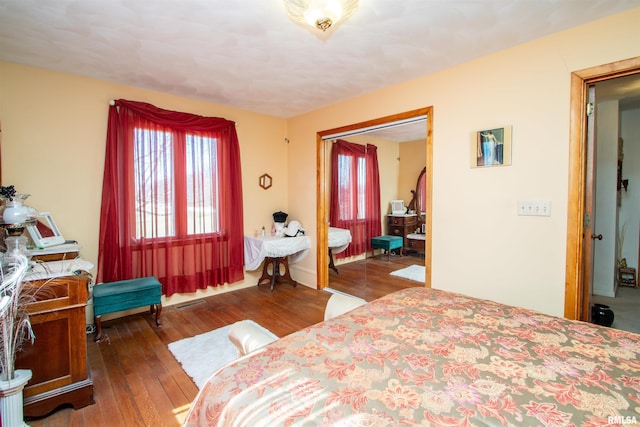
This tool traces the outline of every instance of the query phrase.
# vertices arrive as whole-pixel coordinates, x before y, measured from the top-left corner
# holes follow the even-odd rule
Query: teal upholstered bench
[[[390,259],[390,252],[395,249],[400,249],[400,254],[402,257],[403,241],[403,236],[398,236],[384,235],[382,236],[378,236],[371,239],[372,255],[373,257],[373,249],[383,249],[387,252],[388,260]]]
[[[154,276],[99,284],[93,286],[93,304],[96,329],[94,340],[98,341],[102,338],[101,315],[133,309],[149,305],[151,314],[155,312],[155,322],[158,327],[161,323],[159,319],[162,308],[161,302],[162,290],[161,284]]]

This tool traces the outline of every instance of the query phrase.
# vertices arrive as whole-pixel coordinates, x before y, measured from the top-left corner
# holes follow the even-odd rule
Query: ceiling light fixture
[[[298,23],[311,26],[315,29],[319,29],[324,32],[331,27],[335,27],[340,22],[348,18],[354,13],[358,6],[358,0],[284,0],[285,7],[289,18]]]

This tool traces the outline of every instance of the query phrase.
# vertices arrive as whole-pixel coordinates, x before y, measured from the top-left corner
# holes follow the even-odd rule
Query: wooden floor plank
[[[102,355],[95,346],[90,349],[88,349],[88,357],[89,367],[94,385],[94,400],[96,399],[95,390],[109,390],[110,386],[107,384],[109,380],[109,375],[102,358]],[[89,405],[86,409],[82,411],[84,418],[84,424],[99,427],[105,426],[104,421],[104,414],[102,410],[103,405]],[[111,400],[113,405],[114,400],[112,395]],[[104,407],[108,405],[106,401]],[[101,399],[105,397],[100,396]]]
[[[197,388],[182,368],[176,365],[176,360],[165,345],[160,341],[151,328],[144,328],[141,331],[149,346],[149,350],[155,355],[155,360],[150,364],[153,372],[157,374],[161,386],[171,403],[171,408],[178,407],[189,404],[192,399],[188,398],[197,392]]]
[[[137,341],[134,336],[137,318],[135,318],[125,323],[118,324],[117,328],[120,333],[119,339],[116,343],[112,341],[112,345],[116,345],[119,360],[122,371],[127,381],[127,386],[131,394],[132,400],[141,419],[143,425],[161,425],[161,419],[154,406],[153,402],[145,383],[155,383],[155,377],[150,377],[145,368],[145,361]]]
[[[362,298],[369,301],[379,298],[401,288],[424,286],[424,283],[417,282],[412,280],[391,276],[391,272],[414,264],[419,265],[424,265],[424,256],[416,253],[412,253],[405,256],[392,255],[388,261],[386,255],[382,254],[359,261],[338,265],[339,274],[329,269],[329,287],[336,290]]]
[[[118,406],[119,415],[127,425],[142,425],[140,415],[136,406],[133,401],[131,388],[129,382],[129,377],[127,377],[123,368],[122,349],[123,344],[118,324],[115,324],[107,330],[107,339],[101,340],[98,344],[105,357],[105,363],[108,369],[112,390]],[[96,403],[100,403],[99,396],[96,396]],[[128,396],[128,399],[122,399],[122,396]],[[137,424],[132,423],[137,421]]]

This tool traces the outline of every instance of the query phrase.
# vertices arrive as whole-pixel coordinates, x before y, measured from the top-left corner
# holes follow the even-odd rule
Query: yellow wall
[[[377,154],[380,183],[380,200],[381,228],[383,232],[386,228],[386,216],[390,211],[390,200],[402,199],[402,194],[398,194],[400,164],[398,163],[400,144],[396,142],[374,137],[368,134],[363,134],[349,137],[344,139],[351,142],[363,145],[369,144],[377,146]],[[325,169],[330,171],[330,168]]]
[[[569,82],[572,71],[640,55],[640,8],[506,50],[433,74],[287,120],[279,119],[213,104],[75,76],[0,62],[0,119],[2,123],[2,181],[32,195],[28,203],[40,210],[52,212],[65,236],[82,242],[84,258],[96,263],[101,189],[108,99],[123,98],[149,102],[163,108],[226,118],[238,122],[243,173],[245,233],[271,223],[273,211],[282,210],[301,222],[312,238],[312,249],[306,258],[292,267],[294,277],[308,286],[316,285],[316,132],[428,106],[434,107],[433,245],[432,286],[540,310],[557,315],[563,315],[568,172]],[[504,125],[513,125],[513,166],[475,169],[469,168],[469,143],[472,132]],[[515,210],[519,199],[546,199],[552,202],[552,217],[518,217]],[[268,172],[273,178],[273,187],[267,191],[258,188],[258,176]],[[251,285],[249,279],[244,283],[225,288]]]
[[[426,157],[426,140],[419,140],[417,141],[412,141],[399,144],[400,168],[399,172],[398,191],[400,198],[404,200],[406,207],[410,204],[412,197],[411,190],[415,190],[418,178],[422,170],[426,165],[425,161]]]
[[[2,185],[14,184],[18,191],[32,194],[27,203],[38,210],[51,212],[65,238],[77,240],[82,246],[81,256],[97,265],[99,220],[109,99],[125,99],[148,102],[162,108],[210,116],[222,117],[236,122],[242,161],[245,233],[251,233],[264,225],[269,229],[273,220],[272,213],[281,210],[287,211],[287,165],[286,120],[208,103],[111,83],[4,62],[0,62],[0,118],[2,126]],[[273,186],[267,190],[260,188],[257,181],[264,172],[273,177]],[[247,282],[226,286],[211,292],[232,289],[255,284],[255,278],[248,277]],[[168,303],[182,300],[186,296],[175,296]]]
[[[555,315],[563,315],[567,215],[570,72],[640,55],[640,8],[629,11],[506,50],[436,73],[290,119],[288,136],[292,142],[289,153],[289,204],[307,224],[315,223],[315,159],[305,154],[315,150],[317,132],[433,105],[433,219],[432,286],[540,310]],[[513,149],[512,166],[470,169],[470,139],[473,132],[503,125],[513,125]],[[517,200],[551,200],[551,217],[517,216]],[[315,270],[315,257],[308,257],[296,268]],[[302,183],[307,183],[305,191],[298,191]]]

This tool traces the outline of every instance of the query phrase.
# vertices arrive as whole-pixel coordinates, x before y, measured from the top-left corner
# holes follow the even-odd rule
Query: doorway
[[[592,223],[589,219],[592,214],[592,206],[588,202],[592,186],[587,171],[587,154],[592,147],[587,137],[588,119],[587,115],[588,93],[589,87],[599,82],[604,82],[621,77],[640,74],[640,57],[639,57],[574,72],[571,77],[570,137],[569,194],[567,232],[566,277],[565,290],[565,317],[585,321],[590,321],[591,292],[591,264],[593,244],[591,237],[597,235]]]
[[[374,129],[397,123],[409,121],[413,119],[422,118],[425,127],[423,135],[426,147],[426,155],[424,161],[426,163],[425,186],[427,190],[426,194],[424,218],[424,234],[425,238],[424,245],[425,286],[430,287],[431,275],[431,207],[432,169],[432,107],[427,107],[346,126],[319,132],[317,136],[317,228],[318,241],[317,252],[317,277],[318,289],[329,287],[329,253],[328,249],[329,215],[329,199],[330,187],[326,178],[329,168],[329,161],[327,154],[325,139],[337,135],[342,135],[361,132],[368,129]],[[380,203],[389,203],[386,199]],[[412,176],[413,181],[418,176]]]

